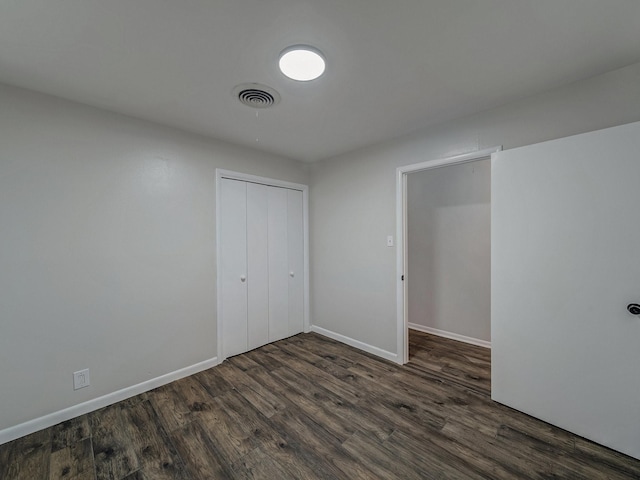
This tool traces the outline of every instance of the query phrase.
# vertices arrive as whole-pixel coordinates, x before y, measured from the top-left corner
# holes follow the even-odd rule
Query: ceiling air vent
[[[233,91],[233,96],[239,99],[241,103],[252,108],[267,108],[278,104],[280,100],[280,96],[277,91],[267,86],[255,83],[249,83],[236,86]]]

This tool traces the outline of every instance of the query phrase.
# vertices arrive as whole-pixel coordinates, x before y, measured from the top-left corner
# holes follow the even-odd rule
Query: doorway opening
[[[409,328],[489,347],[490,281],[490,238],[489,205],[490,193],[490,156],[501,150],[500,146],[471,153],[397,168],[397,338],[400,364],[409,362]],[[473,324],[473,310],[484,318],[483,324]]]

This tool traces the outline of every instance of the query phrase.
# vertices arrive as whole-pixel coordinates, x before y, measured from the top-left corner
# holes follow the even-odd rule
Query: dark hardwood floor
[[[412,331],[410,337],[410,364],[401,367],[315,334],[302,334],[235,357],[214,368],[100,410],[0,446],[0,479],[222,479],[226,478],[297,479],[460,479],[479,478],[502,479],[621,479],[640,478],[640,462],[490,401],[490,352],[485,349]]]

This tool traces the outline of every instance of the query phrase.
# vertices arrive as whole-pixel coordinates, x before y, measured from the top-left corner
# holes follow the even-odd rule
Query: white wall
[[[491,160],[487,159],[469,163],[410,173],[407,180],[407,220],[408,266],[407,274],[408,301],[407,306],[409,323],[485,342],[491,341],[490,273]]]
[[[217,142],[164,127],[7,86],[0,88],[0,430],[216,357],[215,167],[308,184],[308,167],[300,163]],[[72,372],[85,368],[91,369],[91,387],[73,392]]]
[[[312,320],[315,325],[392,353],[396,351],[395,249],[384,246],[386,236],[395,232],[395,171],[397,167],[501,145],[506,149],[634,121],[640,120],[640,63],[569,85],[469,117],[421,131],[415,134],[321,162],[312,165],[310,195]]]

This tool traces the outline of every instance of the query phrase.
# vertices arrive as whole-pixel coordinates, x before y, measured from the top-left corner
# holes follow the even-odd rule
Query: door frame
[[[310,330],[310,321],[309,280],[310,276],[309,269],[309,228],[308,185],[301,184],[265,177],[242,173],[224,169],[216,168],[216,182],[215,186],[216,196],[216,288],[217,358],[220,363],[227,358],[225,354],[223,345],[224,331],[222,323],[221,280],[222,275],[220,257],[221,259],[221,230],[220,226],[221,212],[221,185],[222,179],[229,179],[301,191],[303,195],[303,258],[304,272],[303,278],[304,286],[303,331],[307,334]]]
[[[408,174],[443,167],[467,163],[491,157],[492,154],[503,150],[501,145],[485,149],[454,156],[432,160],[396,168],[396,235],[398,247],[396,253],[396,269],[397,341],[398,363],[405,364],[409,361],[407,298],[407,279],[403,279],[407,270],[407,178]]]

